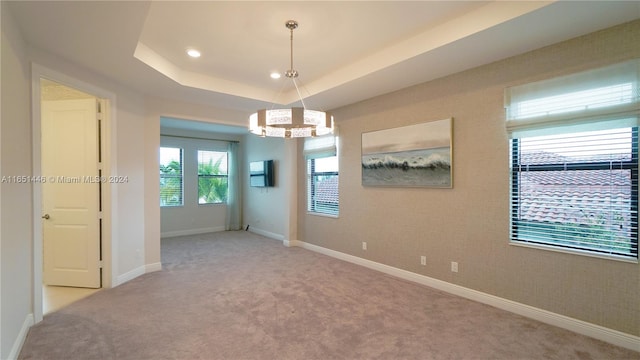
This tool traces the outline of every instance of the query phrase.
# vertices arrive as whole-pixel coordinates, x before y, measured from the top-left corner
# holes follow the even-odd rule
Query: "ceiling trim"
[[[293,104],[300,100],[329,90],[372,74],[412,58],[449,45],[457,41],[549,5],[555,1],[526,2],[505,2],[497,1],[485,5],[433,27],[429,28],[410,38],[388,46],[370,55],[348,64],[311,82],[302,84],[303,93],[298,93],[295,88],[282,92],[274,99],[273,89],[265,89],[223,79],[218,77],[186,70],[179,67],[146,45],[139,41],[134,52],[134,57],[180,85],[205,90],[285,105]]]

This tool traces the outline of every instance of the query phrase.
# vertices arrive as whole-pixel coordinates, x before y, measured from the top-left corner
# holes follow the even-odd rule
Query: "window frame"
[[[517,234],[513,238],[510,228],[510,244],[540,248],[630,262],[638,263],[638,170],[638,128],[640,123],[640,60],[638,58],[553,78],[507,87],[504,92],[505,122],[507,133],[512,142],[509,146],[510,162],[510,226],[522,219],[520,231],[530,233],[529,240],[540,240],[543,244],[533,244],[519,240]],[[625,157],[606,163],[606,170],[610,172],[611,179],[596,186],[620,186],[623,201],[616,204],[610,202],[608,208],[599,206],[597,201],[607,201],[606,196],[595,196],[597,188],[589,188],[589,195],[583,194],[568,206],[578,209],[579,218],[572,218],[570,213],[557,217],[558,211],[552,210],[555,202],[573,198],[559,193],[544,194],[544,187],[539,195],[534,187],[531,193],[520,192],[518,166],[514,159],[520,159],[518,140],[547,135],[571,134],[621,128],[632,128],[631,147],[624,152],[632,159]],[[552,164],[537,165],[524,163],[526,170],[530,170],[528,178],[522,178],[523,186],[531,186],[528,182],[538,177],[530,171],[548,171],[570,169],[588,173],[567,173],[566,178],[555,184],[571,188],[571,175],[589,180],[589,171],[594,171],[594,179],[603,172],[604,160],[569,157],[564,160],[559,158]],[[541,217],[527,215],[528,208],[513,208],[535,199],[543,208]],[[631,241],[631,248],[616,246],[627,243],[617,236],[623,236]],[[621,170],[627,177],[621,184],[616,180]],[[618,153],[613,142],[611,147],[607,147],[612,155]],[[563,141],[572,145],[572,135],[567,135]],[[572,247],[562,247],[554,243],[556,239]],[[595,248],[603,247],[602,253],[588,245],[591,239]],[[626,169],[617,170],[610,166],[615,164],[618,169],[623,162]],[[557,224],[558,228],[550,226],[546,227],[544,223]],[[589,216],[592,220],[582,220],[579,216]],[[539,202],[549,195],[549,202]],[[619,225],[621,232],[614,228],[613,224]],[[591,183],[585,182],[581,187]]]
[[[198,206],[202,206],[221,205],[227,204],[229,197],[229,172],[228,168],[229,164],[229,152],[225,150],[206,149],[202,148],[196,148],[196,169],[197,175],[196,179],[197,193],[196,201]],[[219,202],[210,202],[200,203],[200,180],[206,178],[211,178],[215,179],[219,178],[226,179],[226,195],[224,200]],[[200,152],[224,153],[226,158],[227,168],[227,174],[200,174]]]
[[[561,171],[584,170],[588,171],[611,170],[611,161],[583,162],[540,164],[529,164],[523,165],[518,162],[521,158],[520,138],[512,138],[510,146],[511,173],[510,200],[510,244],[528,246],[580,254],[589,256],[602,257],[634,262],[638,262],[638,207],[639,203],[638,194],[639,157],[638,134],[638,127],[631,127],[631,155],[629,160],[615,162],[617,170],[629,170],[631,183],[630,196],[630,229],[636,229],[635,240],[632,231],[629,239],[632,245],[631,254],[616,253],[610,250],[601,250],[565,244],[531,240],[518,237],[519,226],[525,221],[518,219],[520,211],[514,211],[514,206],[520,206],[520,174],[529,172],[542,171]]]
[[[184,158],[184,148],[179,146],[160,146],[160,152],[162,148],[173,149],[178,149],[180,152],[180,174],[166,174],[160,173],[160,180],[165,179],[175,178],[180,179],[180,204],[162,204],[162,197],[160,197],[160,208],[170,208],[183,207],[184,205]],[[160,184],[160,196],[162,193],[162,184]],[[163,164],[158,164],[161,166]]]
[[[339,183],[339,171],[333,171],[315,172],[316,163],[315,165],[316,160],[332,157],[335,157],[338,162],[339,160],[337,155],[331,155],[333,156],[307,158],[307,194],[307,214],[331,217],[335,218],[339,217],[339,185],[338,185],[338,189],[337,194],[338,202],[336,206],[335,212],[321,211],[323,209],[318,209],[317,203],[314,199],[316,192],[317,182],[316,178],[322,176],[336,176],[338,184]]]

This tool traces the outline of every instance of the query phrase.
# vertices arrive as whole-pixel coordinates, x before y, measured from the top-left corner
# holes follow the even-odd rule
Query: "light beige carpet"
[[[395,359],[640,359],[640,354],[497,309],[299,248],[286,248],[280,242],[242,231],[235,231],[167,239],[162,241],[163,271],[144,275],[118,287],[102,291],[47,316],[29,332],[19,359]]]

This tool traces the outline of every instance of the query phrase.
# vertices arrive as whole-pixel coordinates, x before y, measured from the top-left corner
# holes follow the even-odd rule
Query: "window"
[[[226,203],[228,196],[228,166],[227,153],[218,151],[198,150],[198,204],[213,204]]]
[[[507,128],[511,137],[511,238],[512,242],[582,253],[629,259],[638,259],[638,114],[640,110],[640,94],[638,90],[640,62],[634,61],[597,70],[508,89],[505,95],[507,111]]]
[[[339,212],[339,163],[337,153],[337,145],[336,136],[332,135],[317,137],[305,139],[303,155],[304,154],[307,160],[307,210],[312,213],[324,214],[337,216]]]
[[[339,211],[338,172],[338,159],[337,156],[307,159],[308,192],[307,196],[308,202],[307,210],[310,212],[321,213],[333,215],[338,215]]]
[[[160,150],[160,206],[183,206],[183,166],[182,157],[183,152],[181,148],[161,147]]]
[[[638,200],[638,131],[635,127],[600,131],[593,131],[558,135],[531,137],[512,140],[512,240],[625,256],[637,256]]]

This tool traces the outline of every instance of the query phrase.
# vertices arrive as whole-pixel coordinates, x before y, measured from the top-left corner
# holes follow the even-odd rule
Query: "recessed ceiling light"
[[[193,58],[197,58],[201,56],[201,52],[195,49],[188,49],[187,52],[188,55]]]
[[[278,72],[272,72],[270,75],[271,78],[274,79],[279,79],[281,76],[282,75]]]

